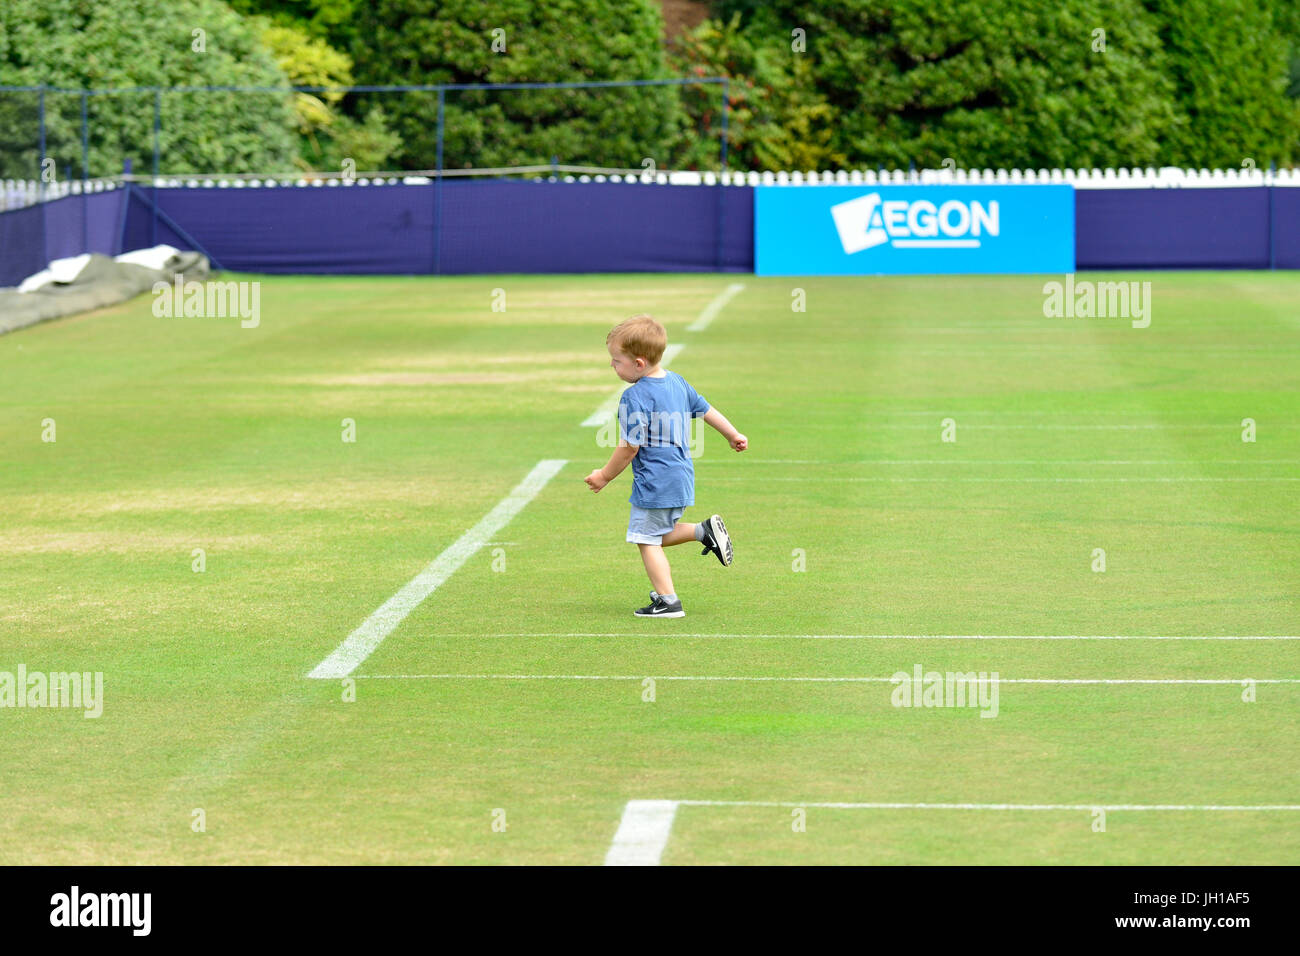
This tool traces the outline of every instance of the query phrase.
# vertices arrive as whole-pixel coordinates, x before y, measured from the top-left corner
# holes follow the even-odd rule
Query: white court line
[[[566,464],[566,460],[541,460],[525,478],[482,519],[447,548],[413,579],[375,611],[326,658],[306,676],[315,679],[339,679],[349,676],[412,611],[439,587],[477,551],[513,519]]]
[[[686,328],[687,332],[701,332],[705,330],[732,299],[745,288],[744,284],[734,283],[729,285],[704,308],[694,322]]]
[[[658,866],[668,840],[678,807],[743,807],[797,809],[869,810],[1085,812],[1265,812],[1300,812],[1300,805],[1251,805],[1058,804],[883,802],[807,802],[688,800],[631,800],[627,804],[604,864]]]
[[[507,674],[431,673],[427,674],[377,674],[353,675],[358,679],[409,680],[561,680],[584,681],[642,681],[650,677],[656,681],[810,683],[900,683],[893,677],[745,676],[687,675],[659,675],[655,674],[619,675]],[[1095,679],[986,677],[979,680],[988,683],[1009,684],[1080,685],[1199,685],[1300,684],[1300,678],[1178,679]]]
[[[619,388],[582,422],[580,427],[601,427],[609,423],[616,413],[619,401],[625,388]],[[659,365],[664,368],[681,353],[685,346],[681,344],[670,344],[665,350]]]
[[[450,637],[507,638],[638,638],[671,640],[692,639],[787,639],[810,640],[872,640],[893,641],[944,640],[1091,641],[1293,641],[1300,640],[1300,636],[1265,635],[1249,636],[1205,635],[975,635],[833,634],[788,634],[684,633],[673,630],[655,633],[650,631],[630,632],[510,632],[485,634],[481,632],[449,632],[441,635]]]
[[[632,800],[626,804],[619,826],[605,860],[606,866],[657,866],[670,833],[678,802],[661,800]]]

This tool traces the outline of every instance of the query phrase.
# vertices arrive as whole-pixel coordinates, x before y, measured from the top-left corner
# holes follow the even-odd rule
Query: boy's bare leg
[[[674,595],[669,563],[660,545],[638,544],[645,567],[653,588],[658,593],[662,595]]]
[[[696,525],[692,523],[677,522],[672,531],[662,537],[662,546],[667,546],[696,541],[695,534]]]

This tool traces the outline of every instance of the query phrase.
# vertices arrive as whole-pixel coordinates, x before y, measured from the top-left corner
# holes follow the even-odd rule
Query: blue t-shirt
[[[681,376],[666,370],[663,378],[643,377],[624,391],[620,400],[618,418],[620,440],[640,448],[632,463],[634,480],[630,503],[642,508],[663,508],[686,507],[694,504],[694,471],[689,448],[691,419],[707,413],[711,406]]]

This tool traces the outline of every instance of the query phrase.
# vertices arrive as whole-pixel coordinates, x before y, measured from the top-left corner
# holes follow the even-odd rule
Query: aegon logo
[[[980,248],[980,235],[999,236],[999,208],[996,199],[986,205],[976,201],[949,200],[937,206],[929,200],[881,200],[879,194],[873,193],[830,207],[845,254],[853,254],[888,242],[896,248]]]

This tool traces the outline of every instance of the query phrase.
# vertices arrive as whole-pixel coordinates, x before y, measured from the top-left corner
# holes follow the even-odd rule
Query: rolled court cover
[[[198,252],[178,252],[166,259],[160,269],[131,262],[122,262],[101,254],[91,254],[83,268],[69,281],[51,281],[28,292],[19,292],[17,288],[0,288],[0,335],[48,320],[72,315],[124,302],[151,289],[157,281],[171,282],[176,274],[182,273],[189,279],[202,279],[209,274],[209,260]]]

